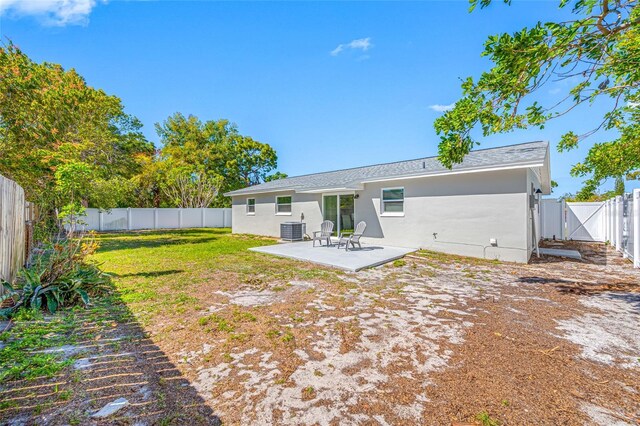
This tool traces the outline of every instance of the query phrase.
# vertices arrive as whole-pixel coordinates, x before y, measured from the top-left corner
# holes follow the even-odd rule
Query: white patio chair
[[[315,247],[315,241],[319,241],[321,247],[322,245],[322,241],[326,241],[328,247],[331,245],[331,237],[333,233],[334,224],[331,220],[326,220],[322,222],[320,231],[313,231],[313,247]]]
[[[357,224],[355,229],[353,233],[341,233],[337,245],[338,250],[343,243],[345,246],[345,250],[348,252],[350,243],[353,248],[355,248],[356,243],[361,250],[360,238],[363,234],[366,228],[366,224],[363,220]]]

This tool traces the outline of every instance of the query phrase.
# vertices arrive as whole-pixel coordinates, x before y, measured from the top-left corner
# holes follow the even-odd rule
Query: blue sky
[[[127,111],[144,122],[144,132],[150,141],[159,142],[153,125],[177,111],[207,119],[226,118],[236,123],[242,133],[272,145],[278,151],[280,171],[293,175],[435,155],[439,139],[432,126],[441,106],[452,104],[460,95],[460,78],[477,75],[490,65],[480,54],[487,35],[517,30],[540,21],[564,19],[568,11],[558,9],[556,1],[517,2],[509,8],[500,4],[470,14],[465,1],[403,2],[228,2],[193,1],[122,1],[70,0],[62,6],[61,0],[3,0],[0,19],[0,33],[22,48],[33,60],[59,63],[68,68],[75,68],[90,84],[122,99]],[[602,106],[582,107],[541,129],[531,129],[482,139],[482,148],[543,139],[552,143],[552,178],[559,183],[556,194],[578,191],[581,181],[569,176],[571,165],[583,158],[589,146],[606,136],[600,133],[586,140],[580,149],[559,155],[554,148],[561,134],[569,130],[588,131],[602,114]],[[539,94],[542,101],[558,98],[570,88],[566,82],[555,82]]]

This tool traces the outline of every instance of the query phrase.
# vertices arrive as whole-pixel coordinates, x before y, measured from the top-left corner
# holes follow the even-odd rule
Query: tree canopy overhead
[[[240,134],[236,126],[227,120],[210,120],[204,122],[191,114],[187,117],[178,112],[162,122],[155,125],[162,145],[159,161],[160,172],[165,183],[183,179],[175,174],[190,175],[194,179],[220,182],[218,194],[213,205],[219,207],[228,206],[228,200],[222,194],[229,191],[257,184],[273,178],[281,177],[282,174],[269,175],[277,166],[277,156],[275,150],[269,145]]]
[[[157,149],[141,133],[142,123],[135,117],[126,113],[120,99],[92,87],[73,69],[66,70],[59,65],[50,63],[36,63],[12,43],[0,44],[0,174],[16,181],[25,189],[28,199],[38,204],[46,220],[70,216],[74,217],[87,206],[107,209],[115,207],[195,207],[226,206],[230,203],[221,193],[285,176],[280,172],[270,175],[277,165],[277,157],[273,147],[240,134],[236,126],[226,120],[199,121],[198,117],[175,114],[156,127],[163,148]]]
[[[557,145],[560,152],[577,147],[584,139],[601,135],[598,131],[604,129],[617,136],[609,140],[597,140],[582,163],[574,165],[571,172],[573,176],[586,178],[580,196],[590,197],[606,178],[637,178],[640,166],[640,8],[637,1],[585,0],[560,0],[560,8],[570,8],[575,19],[559,22],[539,22],[531,28],[525,28],[515,33],[490,36],[485,43],[482,55],[488,57],[494,65],[477,79],[467,78],[462,83],[463,97],[455,103],[453,108],[435,121],[434,127],[441,140],[439,144],[439,158],[442,164],[449,167],[461,162],[477,142],[473,131],[479,131],[483,136],[531,127],[543,128],[546,122],[570,113],[579,105],[600,102],[609,108],[602,117],[594,117],[592,130],[579,134],[569,128]],[[564,98],[549,105],[542,105],[536,97],[541,88],[558,81],[567,81],[572,87]],[[479,4],[482,9],[490,4],[492,0],[471,0],[471,11]]]
[[[98,207],[112,207],[113,198],[121,184],[139,172],[138,156],[149,155],[153,152],[153,145],[145,139],[140,130],[142,125],[136,118],[125,113],[120,99],[88,86],[84,79],[72,69],[66,70],[56,64],[34,62],[11,42],[0,46],[0,173],[18,182],[25,189],[28,199],[40,205],[41,209],[59,210],[69,203],[90,203]],[[71,180],[78,180],[77,185],[71,185]]]

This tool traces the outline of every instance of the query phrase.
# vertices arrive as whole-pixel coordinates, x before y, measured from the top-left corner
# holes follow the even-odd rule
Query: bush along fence
[[[152,229],[212,228],[231,227],[231,208],[115,208],[107,211],[92,208],[88,208],[84,217],[80,218],[82,224],[77,227],[82,230],[109,231],[118,231]]]
[[[17,271],[25,264],[29,251],[32,232],[30,216],[33,210],[32,206],[26,202],[23,188],[13,181],[0,175],[0,279],[11,283],[15,278]],[[0,285],[0,294],[4,293]]]
[[[541,201],[541,234],[542,238],[607,242],[626,258],[630,259],[636,268],[640,268],[640,189],[635,189],[630,193],[600,202],[565,202],[564,200],[546,199]]]

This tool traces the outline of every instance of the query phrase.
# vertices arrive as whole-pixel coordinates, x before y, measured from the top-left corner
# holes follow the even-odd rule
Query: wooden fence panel
[[[25,249],[26,239],[25,226],[25,199],[24,190],[16,183],[0,175],[0,278],[10,282],[14,281],[17,271],[25,264]]]

